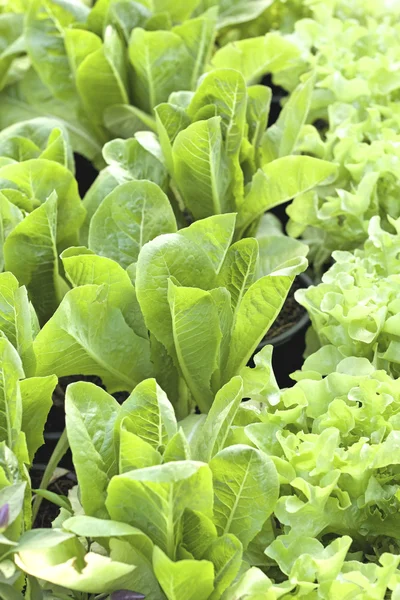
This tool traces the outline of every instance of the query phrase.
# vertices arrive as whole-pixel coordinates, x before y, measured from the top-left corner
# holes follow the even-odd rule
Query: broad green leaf
[[[190,18],[193,12],[200,2],[200,0],[152,0],[152,6],[154,13],[162,13],[167,12],[170,16],[173,21],[185,21]]]
[[[34,342],[34,349],[37,359],[37,375],[46,375],[54,373],[60,377],[74,374],[95,375],[100,377],[110,392],[125,390],[130,391],[141,380],[149,376],[150,369],[148,340],[137,335],[128,325],[108,286],[86,285],[69,291],[56,312],[39,333]]]
[[[189,20],[175,27],[173,30],[183,41],[192,59],[191,80],[189,89],[195,89],[199,78],[203,73],[210,59],[213,48],[216,32],[217,12],[216,8],[212,8],[197,18]]]
[[[0,441],[5,441],[9,449],[18,455],[19,449],[23,454],[22,458],[25,458],[23,447],[20,448],[20,439],[22,420],[22,400],[18,380],[24,378],[24,374],[21,361],[15,349],[9,341],[4,337],[0,339]]]
[[[56,246],[57,214],[57,195],[53,192],[46,202],[25,217],[23,221],[17,225],[7,238],[4,245],[5,268],[16,276],[20,284],[26,286],[32,302],[36,310],[40,322],[45,323],[55,311],[68,287],[60,278],[58,266],[58,254]]]
[[[283,70],[291,65],[292,61],[300,55],[300,49],[291,41],[283,37],[280,33],[273,32],[261,37],[250,38],[232,42],[221,48],[216,52],[212,60],[212,66],[215,68],[230,68],[239,71],[243,76],[247,83],[250,83],[257,80],[267,73],[272,73]]]
[[[167,101],[172,91],[190,89],[192,74],[192,59],[189,52],[179,35],[171,31],[146,31],[138,27],[132,33],[129,45],[129,56],[133,69],[132,83],[134,104],[143,110],[149,113],[159,104]]]
[[[190,226],[179,231],[180,235],[191,242],[195,246],[197,246],[199,252],[204,251],[211,262],[215,271],[219,272],[227,255],[233,237],[236,218],[236,214],[232,213],[231,214],[215,215],[211,218],[196,221]]]
[[[191,460],[190,446],[181,427],[176,434],[171,438],[166,446],[163,457],[163,463],[172,462],[186,460]]]
[[[194,121],[201,119],[203,114],[207,115],[212,114],[221,117],[221,125],[226,149],[228,156],[235,156],[239,153],[244,133],[246,118],[246,107],[247,101],[246,84],[240,73],[231,69],[217,69],[205,75],[194,95],[187,111],[189,117]]]
[[[243,550],[241,542],[232,534],[227,534],[215,540],[205,554],[204,558],[214,564],[215,571],[214,590],[208,600],[219,600],[224,591],[228,588],[235,579],[239,572],[242,562],[242,558]]]
[[[33,310],[28,300],[26,289],[24,287],[20,288],[17,279],[10,272],[0,273],[0,331],[3,332],[16,349],[23,363],[25,372],[27,376],[31,375],[35,367],[35,359],[32,348],[34,333],[34,315]]]
[[[130,576],[135,567],[127,564],[114,561],[107,557],[91,552],[85,554],[82,545],[78,555],[76,545],[65,543],[57,546],[57,553],[54,552],[54,548],[49,548],[30,550],[23,550],[15,555],[15,562],[22,571],[51,583],[76,591],[96,594],[101,593],[108,593],[129,586]],[[81,565],[80,570],[76,568],[77,559]]]
[[[96,129],[86,116],[81,113],[73,102],[64,102],[55,98],[43,84],[36,73],[31,69],[22,81],[7,88],[1,95],[1,103],[4,110],[0,115],[0,127],[4,128],[20,121],[25,121],[34,117],[55,118],[59,125],[67,130],[74,150],[92,161],[101,168],[101,149],[106,140],[104,135]]]
[[[198,560],[202,559],[209,547],[217,538],[217,531],[212,519],[200,512],[188,509],[183,513],[182,525],[183,529],[182,538],[182,546]]]
[[[142,536],[137,535],[129,541],[114,538],[110,540],[111,558],[118,561],[135,566],[134,570],[129,579],[129,587],[135,591],[139,591],[149,600],[166,600],[153,569],[152,560],[153,545],[149,539],[145,535],[140,532]]]
[[[245,294],[236,312],[231,341],[229,357],[225,375],[228,380],[236,374],[245,366],[258,345],[270,328],[280,311],[293,282],[293,277],[272,275],[263,277],[252,284]]]
[[[215,287],[216,275],[207,254],[199,249],[189,240],[178,233],[161,236],[145,245],[139,255],[136,282],[137,297],[144,316],[147,327],[157,339],[167,350],[172,357],[174,356],[174,346],[171,314],[168,299],[168,278],[174,278],[174,282],[187,287],[197,287],[201,289],[207,289]]]
[[[148,333],[136,297],[135,290],[126,271],[116,262],[105,257],[98,256],[84,247],[72,247],[63,252],[61,256],[66,275],[68,279],[74,287],[91,284],[98,285],[107,284],[111,303],[120,308],[126,322],[137,335],[146,340]]]
[[[243,204],[240,208],[238,215],[237,226],[238,232],[245,232],[248,226],[268,210],[290,200],[307,191],[334,178],[337,173],[336,164],[306,156],[287,156],[275,160],[259,169],[253,178],[250,189],[246,196]]]
[[[21,427],[25,435],[30,461],[32,462],[35,454],[38,449],[44,442],[43,433],[49,412],[52,406],[52,395],[57,383],[57,377],[53,375],[46,377],[34,377],[26,379],[22,379],[19,384],[21,393],[22,403],[22,423]]]
[[[102,41],[100,37],[89,31],[82,29],[76,29],[70,28],[65,30],[64,35],[65,46],[70,66],[74,76],[75,77],[80,66],[85,59],[86,58],[93,53],[101,49],[102,45]]]
[[[116,104],[106,108],[103,115],[104,125],[111,133],[114,138],[120,137],[123,138],[131,138],[139,131],[157,131],[156,122],[152,116],[131,105],[123,104]]]
[[[209,517],[212,513],[212,490],[211,473],[207,465],[198,462],[188,461],[182,461],[136,470],[113,478],[109,485],[106,505],[112,519],[122,521],[137,527],[174,560],[176,553],[176,549],[181,540],[182,532],[181,518],[185,509],[189,508],[203,512]]]
[[[84,220],[85,212],[78,193],[77,183],[70,171],[58,163],[43,159],[34,159],[23,162],[4,166],[0,170],[0,179],[2,183],[2,188],[7,187],[17,188],[33,201],[37,206],[45,202],[50,195],[55,191],[58,199],[57,222],[57,240],[58,244],[77,235],[78,230]]]
[[[217,308],[210,293],[196,288],[177,287],[169,280],[168,298],[171,311],[174,346],[180,369],[191,392],[199,407],[203,412],[207,412],[212,403],[213,397],[211,389],[211,376],[218,366],[218,355],[219,347],[222,336],[220,329]]]
[[[282,110],[276,123],[265,132],[262,144],[262,163],[263,165],[274,160],[291,154],[294,150],[301,130],[307,118],[310,107],[312,95],[314,89],[315,77],[309,77],[305,83],[300,83],[299,85],[290,96],[288,101]]]
[[[161,464],[162,460],[162,456],[153,446],[130,430],[130,425],[131,421],[126,417],[120,425],[119,434],[119,467],[118,472],[122,474],[135,469],[145,468]]]
[[[274,510],[279,494],[279,484],[277,472],[271,459],[262,452],[253,448],[243,445],[236,445],[224,449],[215,456],[209,463],[213,473],[214,491],[214,520],[219,534],[233,533],[241,542],[245,548],[261,529],[264,523]]]
[[[174,562],[168,558],[160,548],[155,547],[153,553],[153,564],[155,573],[162,588],[169,600],[179,600],[185,598],[185,600],[207,600],[213,590],[214,570],[213,564],[208,561],[185,560]]]
[[[155,184],[149,181],[132,181],[116,187],[103,201],[91,219],[89,230],[89,247],[99,255],[106,256],[116,261],[124,268],[137,261],[139,253],[144,244],[161,234],[176,232],[176,221],[169,200],[162,190]]]
[[[107,143],[103,149],[103,156],[108,165],[99,175],[85,196],[83,203],[87,212],[86,220],[81,232],[81,239],[83,243],[87,243],[87,239],[90,220],[106,196],[119,185],[128,181],[144,179],[153,181],[163,189],[167,190],[167,172],[165,167],[155,155],[149,152],[135,137],[127,140],[117,139]]]
[[[174,175],[174,165],[172,151],[172,145],[178,133],[190,125],[191,122],[185,110],[179,106],[168,103],[160,103],[155,109],[155,113],[158,133],[165,161],[172,178]]]
[[[266,598],[271,597],[271,593],[275,592],[273,584],[269,578],[260,569],[253,567],[246,571],[239,581],[230,588],[224,596],[224,600],[236,600],[239,598],[251,598],[251,600],[263,600]],[[287,590],[283,590],[279,589],[278,593],[282,596],[281,592],[285,595],[286,591],[290,591],[293,587],[289,585]],[[280,598],[275,593],[271,599]]]
[[[85,512],[89,516],[107,518],[108,516],[105,506],[106,491],[110,478],[117,473],[117,459],[115,455],[113,432],[119,409],[118,403],[106,392],[93,384],[85,382],[72,383],[67,389],[65,405],[66,415],[66,425],[69,444],[72,452],[74,465],[79,482],[80,500]]]
[[[252,238],[245,238],[237,242],[230,247],[228,251],[219,276],[219,283],[229,291],[231,299],[232,308],[236,310],[240,305],[244,296],[255,279],[255,274],[258,256],[258,243],[256,239]]]
[[[28,159],[40,157],[50,160],[55,160],[67,167],[73,172],[74,168],[74,162],[67,129],[57,120],[43,117],[39,117],[20,122],[3,129],[0,134],[0,155],[9,157],[20,162]],[[60,142],[62,142],[60,154],[56,153],[54,146],[59,147]],[[24,151],[27,142],[29,142],[28,153]]]
[[[78,67],[76,75],[76,84],[83,104],[88,115],[95,124],[102,126],[104,113],[107,107],[117,104],[130,104],[126,88],[127,84],[127,70],[124,47],[117,32],[110,26],[105,30],[104,44],[97,50],[87,55]],[[80,32],[76,29],[75,36]],[[82,32],[86,36],[88,32]]]
[[[80,537],[92,538],[138,536],[144,539],[145,537],[139,530],[125,523],[114,521],[107,519],[100,519],[95,517],[84,515],[77,515],[62,522],[62,527],[65,531],[70,532]],[[152,550],[151,541],[146,541],[150,553]]]
[[[219,28],[226,27],[230,25],[235,25],[256,19],[262,13],[273,3],[273,0],[219,0]]]
[[[254,169],[262,164],[262,160],[260,154],[260,149],[264,133],[267,126],[269,116],[272,94],[271,88],[261,85],[254,85],[247,88],[247,110],[246,117],[248,128],[247,136],[250,143],[253,147],[253,153]]]
[[[75,92],[69,63],[65,48],[63,28],[75,22],[74,15],[58,6],[58,11],[53,11],[54,6],[52,3],[39,0],[31,0],[25,18],[25,41],[30,59],[45,85],[50,89],[56,98],[67,101],[73,99]]]
[[[186,205],[196,220],[216,214],[231,212],[235,209],[231,193],[232,175],[229,165],[228,154],[224,147],[221,125],[221,117],[214,117],[207,120],[194,123],[178,134],[173,145],[174,174],[177,185]]]
[[[157,383],[155,379],[148,379],[138,384],[128,398],[121,407],[118,424],[124,419],[129,422],[129,431],[135,434],[155,450],[162,452],[167,443],[174,437],[177,431],[177,424],[174,410],[166,395]]]
[[[192,443],[193,453],[193,458],[207,462],[216,454],[224,448],[230,429],[243,396],[243,385],[241,377],[235,377],[228,383],[223,386],[216,395],[206,419],[203,425],[199,430],[195,439]]]

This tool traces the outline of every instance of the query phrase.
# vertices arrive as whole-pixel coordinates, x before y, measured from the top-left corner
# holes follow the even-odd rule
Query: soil
[[[98,175],[98,171],[94,167],[90,161],[81,155],[74,153],[75,165],[75,176],[77,180],[79,189],[80,196],[83,197],[86,193]]]
[[[269,331],[266,340],[269,340],[283,333],[299,322],[306,313],[306,309],[296,302],[294,295],[298,289],[304,288],[304,284],[300,278],[296,278],[293,284],[281,311]]]
[[[75,473],[61,469],[58,469],[58,473],[52,482],[48,487],[49,491],[65,496],[68,496],[68,491],[77,484],[77,481]],[[43,499],[36,519],[34,524],[34,528],[50,528],[52,523],[59,513],[60,508],[56,505],[45,499]],[[31,469],[31,480],[33,489],[39,488],[44,470],[38,467]]]

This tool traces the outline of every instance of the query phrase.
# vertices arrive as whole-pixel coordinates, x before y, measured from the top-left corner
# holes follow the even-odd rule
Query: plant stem
[[[40,489],[47,489],[55,470],[57,467],[60,461],[68,450],[69,446],[66,429],[65,428],[53,452],[47,465],[40,484]],[[32,523],[36,518],[43,499],[40,495],[36,495],[33,505]]]

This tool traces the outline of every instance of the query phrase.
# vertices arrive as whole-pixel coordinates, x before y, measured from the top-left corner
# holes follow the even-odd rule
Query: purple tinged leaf
[[[144,595],[140,593],[127,590],[119,590],[115,592],[113,592],[110,596],[110,600],[141,600],[145,599],[145,595]]]
[[[9,519],[9,504],[7,503],[0,507],[0,530],[4,530],[8,527]]]

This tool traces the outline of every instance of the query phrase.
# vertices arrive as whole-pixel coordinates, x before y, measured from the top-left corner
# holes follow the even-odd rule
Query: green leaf
[[[117,473],[117,459],[115,455],[113,432],[119,409],[119,405],[113,398],[100,388],[90,383],[84,382],[70,384],[67,389],[65,405],[67,434],[79,483],[80,499],[85,512],[89,516],[107,518],[108,516],[105,506],[106,491],[110,478]]]
[[[24,162],[7,165],[0,168],[0,177],[2,184],[1,188],[8,187],[17,188],[38,206],[46,201],[55,190],[58,199],[57,220],[57,245],[77,235],[78,230],[84,220],[85,212],[78,193],[77,183],[70,171],[56,162],[43,159],[33,159]]]
[[[292,61],[300,56],[300,49],[292,42],[276,32],[273,32],[261,37],[255,37],[232,42],[217,50],[212,60],[212,64],[214,68],[228,68],[237,70],[242,74],[247,83],[250,83],[257,80],[267,73],[272,73],[280,71],[291,66]]]
[[[157,131],[156,122],[153,117],[133,106],[125,104],[116,104],[106,108],[103,115],[104,125],[111,133],[113,138],[121,137],[122,138],[131,138],[139,131]]]
[[[195,439],[192,443],[193,453],[193,458],[207,462],[224,447],[230,431],[230,429],[243,396],[243,385],[241,377],[235,377],[221,388],[216,396],[204,423],[196,435]]]
[[[212,520],[203,513],[189,509],[186,509],[183,515],[182,524],[183,529],[182,534],[182,546],[198,560],[202,558],[209,547],[217,538],[217,530]]]
[[[263,166],[253,178],[250,189],[245,198],[244,202],[239,210],[237,224],[239,237],[255,220],[263,215],[265,211],[286,202],[307,191],[334,178],[338,172],[335,164],[306,156],[285,156]]]
[[[279,494],[279,486],[278,477],[273,461],[262,452],[244,445],[236,445],[224,449],[215,456],[209,463],[213,473],[214,491],[214,520],[219,534],[233,533],[242,542],[244,549],[261,529],[264,523],[274,510]]]
[[[124,268],[137,261],[139,253],[144,244],[161,234],[176,232],[176,221],[169,200],[162,190],[155,184],[149,181],[133,181],[118,186],[104,199],[91,220],[89,230],[89,247],[98,254],[109,257],[119,263]]]
[[[134,570],[129,579],[129,588],[138,591],[144,595],[150,600],[167,600],[161,589],[153,570],[152,561],[153,543],[143,534],[139,532],[142,536],[136,535],[134,538],[130,537],[128,541],[114,538],[110,540],[111,557],[115,560],[134,566]]]
[[[212,490],[211,473],[207,465],[198,462],[188,461],[167,463],[163,465],[136,470],[113,478],[109,485],[106,505],[112,519],[128,523],[138,528],[151,538],[153,542],[174,559],[177,547],[181,540],[182,532],[181,518],[185,509],[189,508],[203,512],[210,517],[212,513]]]
[[[185,598],[185,600],[207,600],[213,590],[214,571],[213,564],[208,561],[185,560],[174,562],[167,557],[158,547],[155,547],[153,553],[153,564],[155,573],[168,599],[169,600],[179,600]]]
[[[47,87],[49,87],[56,98],[67,101],[74,99],[75,92],[69,63],[64,44],[64,28],[74,22],[74,15],[58,6],[56,11],[53,3],[34,0],[29,5],[25,19],[25,41],[28,53],[34,67]]]
[[[97,594],[102,593],[108,593],[128,586],[134,567],[91,552],[85,554],[82,546],[75,540],[69,540],[56,546],[56,553],[54,548],[37,548],[33,550],[21,550],[15,557],[15,562],[21,570],[40,579],[74,591]],[[79,560],[80,569],[76,569],[76,564]],[[54,535],[55,531],[49,530]]]
[[[126,417],[120,425],[119,436],[119,468],[118,472],[122,474],[135,469],[139,469],[161,464],[162,460],[162,455],[147,442],[130,430],[130,425],[131,421]]]
[[[124,390],[129,391],[141,380],[150,375],[149,349],[148,340],[137,335],[129,326],[124,318],[121,307],[116,304],[108,286],[86,285],[69,291],[56,312],[39,333],[34,342],[34,351],[37,358],[37,375],[45,375],[53,373],[60,377],[75,374],[100,376],[110,393]]]
[[[157,339],[166,348],[170,355],[174,357],[174,347],[172,321],[168,299],[168,278],[173,278],[175,282],[183,286],[207,289],[215,287],[216,275],[211,263],[206,253],[200,249],[193,252],[194,246],[192,242],[179,233],[163,235],[146,244],[139,255],[136,282],[137,295],[147,327]]]
[[[19,451],[23,454],[18,457],[24,460],[27,458],[26,451],[21,444],[20,438],[22,422],[22,402],[20,389],[18,384],[18,380],[24,378],[24,373],[21,361],[15,349],[9,341],[5,338],[0,338],[0,441],[5,441],[9,449],[18,455]]]
[[[102,519],[91,516],[83,515],[79,515],[67,519],[62,523],[62,527],[65,531],[70,532],[80,537],[91,538],[103,538],[116,537],[137,536],[144,539],[146,537],[137,529],[125,523],[114,521],[107,519]],[[151,543],[148,541],[149,550],[151,553]]]
[[[174,176],[174,165],[172,151],[172,145],[175,140],[178,133],[188,127],[191,122],[185,110],[179,106],[168,103],[160,103],[155,109],[155,113],[158,133],[165,161],[171,176]]]
[[[211,389],[211,376],[218,366],[218,356],[219,346],[222,336],[219,326],[219,320],[216,306],[210,293],[194,288],[177,287],[169,280],[168,298],[171,311],[174,344],[177,358],[181,371],[190,390],[199,407],[203,412],[207,412],[212,403],[213,397]]]
[[[125,50],[117,32],[110,26],[105,30],[104,44],[97,50],[87,55],[78,67],[76,75],[76,84],[83,104],[89,117],[97,125],[102,126],[104,121],[104,112],[108,107],[118,104],[129,104],[127,89],[127,68],[125,56]],[[84,35],[85,39],[82,44],[86,43],[86,39],[89,32],[82,32],[75,30],[72,36]],[[70,46],[74,47],[76,43],[74,37]]]
[[[311,100],[314,89],[315,77],[309,77],[305,83],[301,83],[293,92],[282,110],[276,123],[265,132],[262,144],[262,165],[279,158],[290,155],[294,150],[302,128],[306,121],[311,104]]]
[[[138,336],[146,340],[148,333],[136,297],[135,290],[127,273],[119,264],[108,258],[98,256],[84,247],[73,247],[64,251],[61,256],[66,274],[68,279],[74,287],[91,284],[98,285],[107,284],[111,304],[119,307],[127,323]],[[148,357],[149,349],[145,352]]]
[[[216,32],[217,12],[216,8],[211,8],[199,17],[185,22],[173,28],[173,32],[177,34],[183,41],[191,57],[192,63],[192,69],[191,80],[189,89],[195,89],[199,78],[203,73],[209,61],[213,49]]]
[[[252,284],[243,297],[242,301],[237,309],[232,333],[230,351],[225,376],[227,380],[237,374],[245,366],[260,342],[266,334],[278,315],[286,298],[294,278],[287,276],[276,276],[272,275],[263,277]]]
[[[119,185],[128,181],[144,179],[153,181],[163,189],[167,189],[167,170],[160,160],[140,143],[136,138],[126,140],[115,139],[105,145],[103,149],[103,156],[109,166],[102,170],[86,195],[83,203],[87,212],[86,220],[81,233],[81,240],[86,244],[91,219],[105,197]]]
[[[221,125],[226,149],[228,156],[237,156],[240,150],[245,128],[247,97],[245,81],[240,73],[231,69],[217,69],[205,75],[192,99],[187,111],[188,115],[193,121],[197,121],[211,110],[212,114],[221,117]]]
[[[228,154],[224,147],[221,125],[221,117],[214,117],[204,121],[199,121],[190,125],[178,134],[173,145],[173,158],[175,179],[186,206],[197,220],[216,214],[230,212],[235,209],[231,196],[232,176],[229,164]]]
[[[242,558],[243,550],[242,545],[238,539],[232,534],[226,534],[214,541],[204,556],[204,558],[214,564],[215,571],[214,590],[208,600],[218,600],[235,579],[239,572],[242,562]]]
[[[205,253],[212,264],[215,272],[219,272],[227,255],[233,236],[236,218],[235,213],[218,215],[192,223],[190,227],[187,227],[179,231],[180,235],[191,242],[193,246],[197,247],[198,252]]]
[[[163,463],[172,462],[186,460],[191,460],[190,446],[181,427],[176,434],[171,438],[166,446],[163,457]]]
[[[25,435],[30,461],[31,463],[38,448],[44,443],[43,433],[49,412],[52,406],[52,395],[57,384],[57,378],[54,374],[47,377],[34,377],[21,380],[19,384],[21,393],[22,403],[22,422],[21,427]]]
[[[31,375],[35,368],[35,358],[33,352],[33,344],[35,317],[33,310],[28,300],[26,289],[19,287],[17,279],[9,272],[0,274],[0,331],[3,332],[16,349],[23,363],[26,375]]]
[[[167,101],[170,94],[175,91],[189,89],[192,76],[192,59],[185,45],[179,35],[171,31],[147,31],[137,27],[132,33],[129,45],[129,56],[133,69],[132,83],[134,104],[143,110],[149,113],[159,104]]]
[[[129,430],[151,446],[155,450],[162,452],[167,443],[174,437],[177,431],[177,424],[174,410],[166,395],[157,383],[155,379],[148,379],[138,384],[129,397],[123,404],[121,408],[118,424],[124,419],[129,420]]]
[[[232,308],[236,310],[240,305],[244,296],[255,279],[255,273],[258,256],[258,244],[256,239],[252,238],[247,238],[238,241],[230,247],[227,253],[226,258],[221,270],[219,277],[220,284],[226,288],[230,293]]]
[[[20,284],[27,287],[32,302],[36,310],[40,322],[45,323],[53,314],[61,301],[64,292],[68,289],[65,283],[60,278],[58,266],[58,254],[56,246],[57,212],[57,195],[53,192],[46,202],[25,217],[23,221],[17,225],[7,238],[4,245],[5,268],[13,273],[17,278]]]

